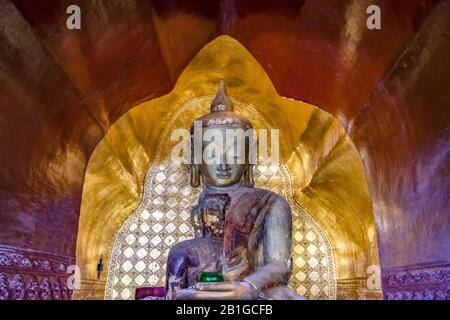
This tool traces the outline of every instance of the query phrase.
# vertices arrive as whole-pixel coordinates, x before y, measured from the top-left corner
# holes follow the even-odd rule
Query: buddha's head
[[[246,186],[253,187],[253,164],[249,161],[250,150],[249,133],[253,128],[251,122],[247,119],[234,113],[234,106],[230,98],[228,97],[224,83],[221,80],[217,94],[211,105],[210,113],[207,114],[194,121],[191,127],[192,156],[191,173],[191,185],[197,188],[200,184],[200,177],[209,185],[217,187],[228,187],[236,184],[243,179]],[[202,132],[196,135],[195,132]]]

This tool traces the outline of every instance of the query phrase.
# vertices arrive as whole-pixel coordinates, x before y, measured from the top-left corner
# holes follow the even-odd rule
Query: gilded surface
[[[182,105],[195,98],[213,95],[220,78],[225,80],[230,96],[246,103],[251,103],[262,118],[269,119],[272,126],[280,129],[280,146],[285,165],[291,176],[292,198],[308,212],[328,236],[333,250],[337,280],[367,278],[367,266],[379,264],[372,208],[360,158],[356,148],[335,119],[314,106],[278,96],[265,72],[249,53],[237,41],[225,36],[218,38],[208,45],[194,58],[181,75],[173,91],[167,95],[142,104],[131,110],[112,126],[105,137],[96,149],[89,163],[84,184],[77,248],[77,263],[81,268],[83,281],[90,284],[90,291],[81,290],[76,298],[103,297],[106,273],[103,274],[96,288],[91,281],[96,279],[96,264],[100,255],[104,256],[105,270],[109,270],[110,255],[117,232],[141,202],[145,177],[154,160],[158,140],[162,132]],[[193,107],[192,111],[181,114],[180,121],[187,123],[201,113]],[[306,275],[298,281],[305,281]]]

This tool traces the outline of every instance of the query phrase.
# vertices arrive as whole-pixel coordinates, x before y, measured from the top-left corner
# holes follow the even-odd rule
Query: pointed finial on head
[[[219,85],[218,90],[216,96],[212,102],[210,111],[212,112],[227,111],[234,111],[234,106],[232,102],[227,93],[223,79],[222,81],[221,79]]]

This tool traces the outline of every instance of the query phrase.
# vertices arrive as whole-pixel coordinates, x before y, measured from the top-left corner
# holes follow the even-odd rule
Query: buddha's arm
[[[243,280],[250,283],[260,291],[263,289],[268,288],[282,284],[286,284],[291,271],[291,232],[292,228],[291,213],[289,205],[283,198],[279,198],[271,208],[266,217],[262,236],[264,257],[264,265],[256,269],[256,271]]]

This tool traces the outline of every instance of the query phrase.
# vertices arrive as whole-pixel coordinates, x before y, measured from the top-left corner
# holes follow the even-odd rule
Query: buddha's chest
[[[203,225],[207,232],[216,237],[224,238],[224,252],[229,254],[238,247],[247,246],[248,241],[251,234],[254,230],[256,221],[262,219],[261,215],[268,211],[270,204],[270,195],[265,192],[256,192],[252,193],[236,194],[232,195],[224,193],[215,193],[205,194],[201,200],[201,217]]]
[[[223,237],[230,233],[237,231],[243,234],[249,234],[251,231],[258,216],[261,211],[261,197],[253,197],[246,195],[232,197],[228,194],[217,193],[205,194],[200,203],[201,211],[201,217],[203,225],[208,232],[214,236],[219,237]]]

